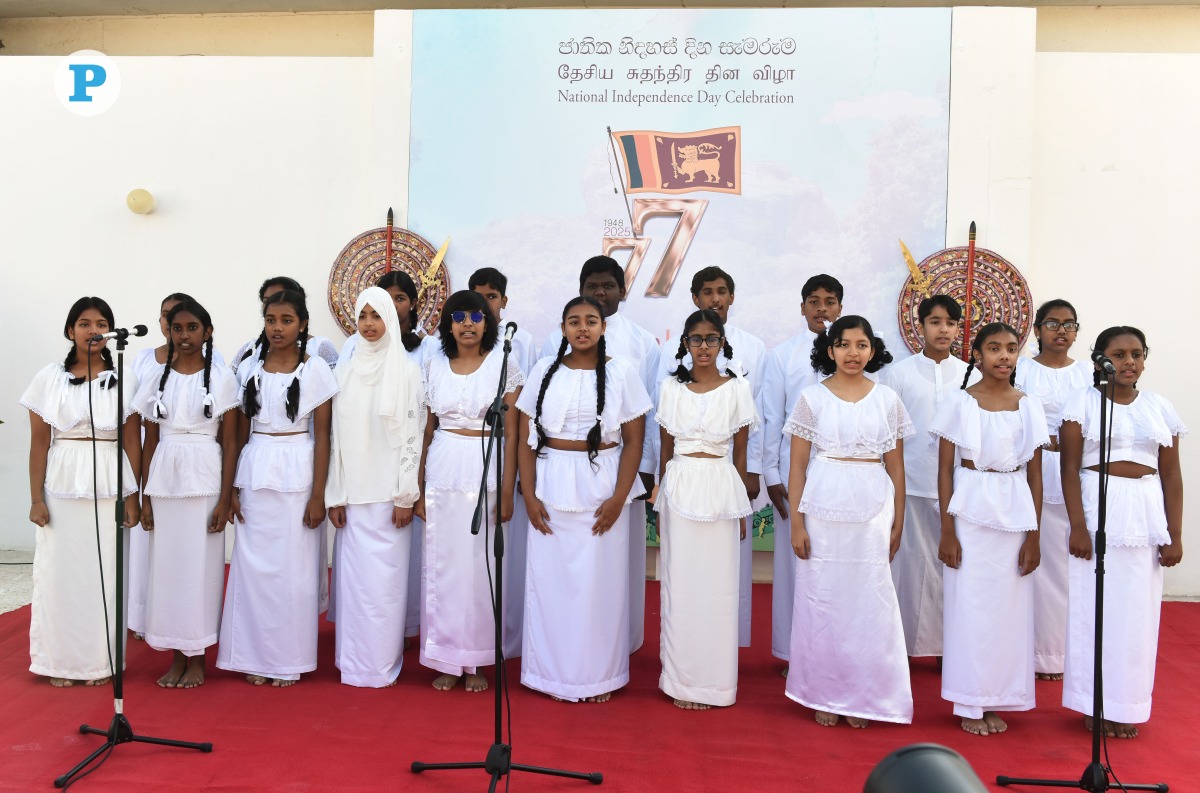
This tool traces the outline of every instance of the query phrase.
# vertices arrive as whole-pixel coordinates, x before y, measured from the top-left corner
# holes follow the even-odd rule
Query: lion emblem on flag
[[[684,145],[677,148],[672,143],[672,168],[676,178],[687,175],[686,183],[694,183],[696,175],[701,173],[705,174],[707,183],[719,183],[720,161],[720,147],[711,143],[701,143],[697,145]]]

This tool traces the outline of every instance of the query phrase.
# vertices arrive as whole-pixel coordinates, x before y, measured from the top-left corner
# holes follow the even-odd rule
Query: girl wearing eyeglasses
[[[1041,565],[1032,575],[1034,594],[1035,666],[1036,678],[1042,680],[1059,680],[1063,678],[1067,633],[1068,585],[1068,546],[1069,524],[1062,491],[1057,435],[1062,407],[1072,392],[1090,385],[1092,381],[1092,366],[1085,360],[1073,360],[1069,355],[1080,327],[1074,307],[1063,298],[1044,302],[1035,313],[1034,332],[1039,351],[1036,357],[1018,359],[1015,386],[1043,404],[1051,444],[1043,450],[1042,474],[1043,488],[1041,518]]]
[[[901,615],[889,565],[900,544],[905,508],[903,440],[915,431],[898,393],[866,377],[893,359],[864,317],[847,314],[837,320],[813,342],[812,367],[827,378],[802,390],[784,429],[791,437],[789,486],[792,547],[797,558],[787,697],[814,710],[816,722],[833,728],[844,717],[850,727],[865,728],[871,720],[911,724],[913,704]]]
[[[336,370],[339,392],[334,401],[332,447],[326,493],[330,523],[336,528],[333,587],[337,610],[335,661],[345,685],[379,688],[394,684],[401,670],[407,605],[411,523],[419,494],[418,473],[423,414],[420,370],[407,354],[392,297],[383,288],[370,287],[359,296],[356,305],[359,339],[353,358]]]
[[[745,528],[741,519],[752,511],[747,492],[747,446],[750,429],[760,423],[751,386],[742,375],[717,369],[718,353],[734,358],[719,315],[705,308],[688,316],[676,356],[680,366],[660,384],[656,413],[661,439],[660,485],[653,490],[661,542],[661,673],[659,686],[680,709],[693,710],[732,705],[736,700],[739,608],[739,543]],[[681,361],[690,352],[693,366],[689,369]]]
[[[484,419],[500,384],[503,351],[495,349],[499,325],[481,293],[461,290],[448,297],[438,325],[443,354],[430,353],[423,366],[428,414],[421,465],[422,496],[416,512],[425,522],[420,663],[441,673],[432,683],[437,690],[452,690],[465,675],[465,689],[470,692],[485,691],[489,684],[477,669],[493,662],[495,650],[491,583],[496,577],[490,566],[497,500],[502,522],[511,519],[516,475],[517,429],[515,403],[525,380],[515,360],[509,363],[502,388],[509,419],[502,448],[495,448],[486,484],[487,496],[484,524],[476,536],[470,532],[484,470],[483,458],[489,432]],[[503,481],[497,481],[495,463],[503,454]]]

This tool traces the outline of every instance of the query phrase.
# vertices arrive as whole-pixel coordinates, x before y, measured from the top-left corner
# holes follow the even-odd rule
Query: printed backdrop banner
[[[496,266],[509,276],[509,315],[541,341],[557,328],[563,303],[578,293],[578,268],[587,257],[606,251],[628,268],[629,294],[621,312],[655,334],[673,355],[685,316],[693,310],[688,286],[695,270],[717,264],[735,277],[737,294],[730,321],[774,346],[801,326],[799,288],[810,275],[828,271],[846,284],[845,311],[867,315],[893,351],[901,348],[894,308],[908,270],[896,240],[903,239],[919,260],[945,245],[951,10],[940,8],[617,11],[415,11],[414,19],[412,120],[409,227],[431,241],[454,237],[447,259],[457,289],[477,267]]]

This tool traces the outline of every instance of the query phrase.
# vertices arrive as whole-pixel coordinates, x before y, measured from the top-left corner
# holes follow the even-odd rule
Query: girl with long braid
[[[1020,340],[1014,329],[1001,322],[984,325],[972,339],[970,364],[961,389],[943,402],[928,431],[939,445],[938,491],[942,530],[938,556],[945,565],[944,588],[942,698],[951,702],[965,732],[982,736],[1006,731],[1007,725],[996,711],[1030,711],[1035,705],[1033,581],[1029,576],[1040,563],[1039,527],[1042,498],[1041,450],[1049,441],[1043,404],[1013,387]],[[978,367],[983,379],[968,387],[969,375]]]
[[[241,365],[236,374],[241,388],[241,414],[239,418],[239,456],[230,508],[236,534],[221,625],[217,667],[243,673],[252,685],[291,686],[303,673],[316,669],[320,584],[314,572],[325,555],[319,530],[325,518],[325,489],[329,462],[331,401],[338,387],[326,361],[306,353],[309,312],[301,294],[286,290],[268,297],[263,307],[265,344],[258,348],[258,357]]]
[[[1079,330],[1078,314],[1070,303],[1060,298],[1044,302],[1035,313],[1034,330],[1039,354],[1032,358],[1023,357],[1018,360],[1014,386],[1040,401],[1046,414],[1050,442],[1044,450],[1042,467],[1043,485],[1040,533],[1041,564],[1032,576],[1034,592],[1035,672],[1039,680],[1061,680],[1064,672],[1067,633],[1069,534],[1069,523],[1063,497],[1057,436],[1062,407],[1070,394],[1091,384],[1093,371],[1090,362],[1068,357]]]
[[[635,369],[627,361],[606,356],[603,308],[589,296],[569,300],[562,314],[562,339],[556,357],[539,360],[530,370],[529,381],[540,385],[523,390],[515,406],[529,420],[519,422],[519,462],[524,502],[535,533],[528,537],[521,683],[564,701],[604,702],[629,681],[628,564],[629,504],[644,492],[637,474],[643,443],[645,415],[654,407]]]
[[[738,660],[740,539],[746,528],[741,519],[750,513],[746,463],[749,432],[759,421],[752,389],[745,377],[728,369],[723,373],[716,366],[718,352],[734,360],[718,313],[704,308],[687,317],[677,353],[678,368],[659,385],[656,419],[660,425],[661,477],[653,499],[658,514],[662,549],[660,687],[680,709],[698,710],[731,705],[736,701]],[[690,370],[682,361],[689,351],[693,362]]]
[[[156,682],[164,688],[191,688],[204,684],[206,648],[218,642],[225,571],[224,529],[228,519],[237,453],[237,414],[229,412],[238,406],[238,386],[231,369],[213,362],[213,326],[208,312],[194,300],[187,299],[174,305],[166,318],[170,333],[166,358],[160,375],[142,382],[133,405],[144,421],[142,527],[149,535],[149,571],[146,596],[145,637],[150,647],[174,652],[170,669]]]
[[[97,296],[77,299],[67,316],[63,335],[72,343],[64,361],[41,369],[21,397],[20,404],[29,410],[31,435],[29,467],[31,505],[28,519],[37,526],[30,629],[30,672],[48,677],[54,687],[72,686],[76,680],[97,686],[111,679],[114,642],[125,638],[116,636],[116,529],[112,520],[118,496],[125,499],[124,528],[138,523],[137,474],[140,469],[139,423],[131,414],[137,378],[129,371],[119,383],[105,341],[91,342],[91,337],[111,331],[115,324],[110,306]],[[116,417],[118,388],[124,395],[125,416]],[[117,464],[123,466],[123,493],[116,493]],[[93,439],[99,457],[93,465]],[[97,545],[102,557],[97,564]]]
[[[264,280],[258,291],[259,304],[265,304],[266,300],[279,292],[288,291],[298,293],[302,299],[307,300],[305,289],[295,280],[286,276],[276,276]],[[306,338],[305,353],[322,358],[332,370],[339,361],[339,352],[331,340],[322,336],[308,334]],[[238,349],[232,359],[232,367],[236,371],[244,360],[251,359],[268,344],[264,330],[256,339],[242,344]]]
[[[1104,588],[1103,713],[1105,733],[1120,738],[1137,737],[1137,724],[1147,722],[1151,712],[1163,587],[1163,568],[1175,566],[1182,560],[1183,481],[1180,468],[1179,441],[1188,431],[1172,403],[1158,394],[1137,388],[1148,354],[1145,335],[1135,327],[1115,326],[1100,332],[1092,349],[1111,360],[1111,446],[1108,450],[1106,552]],[[1099,513],[1101,376],[1097,367],[1094,386],[1078,390],[1066,398],[1060,428],[1063,493],[1070,522],[1069,607],[1063,706],[1084,714],[1085,728],[1092,729],[1096,578],[1093,557]]]

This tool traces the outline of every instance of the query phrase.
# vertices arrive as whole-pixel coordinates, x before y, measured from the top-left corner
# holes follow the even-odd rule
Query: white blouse
[[[1162,396],[1148,391],[1139,391],[1130,405],[1112,403],[1111,439],[1112,438],[1110,461],[1130,461],[1158,469],[1160,448],[1173,446],[1176,437],[1183,438],[1187,433],[1187,428],[1172,404]],[[1081,467],[1085,468],[1099,464],[1100,420],[1100,393],[1094,386],[1076,390],[1068,397],[1061,411],[1061,422],[1071,421],[1081,425],[1084,443]]]
[[[1017,363],[1015,385],[1018,389],[1040,401],[1046,416],[1048,432],[1052,435],[1057,434],[1062,409],[1068,397],[1076,390],[1090,386],[1093,382],[1093,367],[1087,362],[1080,360],[1075,361],[1067,367],[1057,368],[1048,367],[1030,358],[1020,358]]]
[[[335,367],[339,361],[339,353],[337,348],[329,338],[314,335],[308,338],[305,351],[310,358],[321,358],[331,369]],[[250,363],[258,358],[257,354],[253,354],[247,358],[246,353],[252,351],[256,353],[260,352],[259,337],[242,344],[237,350],[232,360],[231,367],[235,372],[242,368],[243,363]]]
[[[704,393],[696,393],[672,376],[664,379],[660,383],[656,420],[674,439],[675,456],[702,453],[726,458],[732,447],[733,436],[743,427],[756,428],[760,421],[750,384],[743,376],[735,374],[732,380]]]
[[[469,374],[460,375],[451,370],[450,361],[443,353],[430,353],[424,363],[424,383],[428,408],[438,419],[440,429],[459,429],[480,430],[484,428],[484,417],[496,394],[503,355],[497,349],[488,354],[477,370]],[[518,366],[510,361],[503,393],[511,393],[524,384],[525,380]]]
[[[322,358],[311,357],[292,372],[280,373],[267,372],[263,369],[261,361],[255,361],[250,365],[239,368],[236,373],[239,386],[239,403],[243,402],[245,387],[252,377],[256,382],[258,411],[252,420],[251,431],[273,434],[308,431],[310,427],[309,417],[314,410],[334,396],[338,389],[334,376],[328,365]],[[288,388],[298,376],[300,381],[299,407],[294,419],[288,419],[286,406]]]
[[[785,432],[812,442],[805,485],[795,511],[825,520],[858,523],[873,519],[894,500],[894,489],[880,456],[895,449],[899,441],[914,434],[913,424],[896,392],[877,382],[864,397],[856,402],[843,401],[822,382],[803,388],[784,427]],[[859,458],[877,463],[837,461],[833,458]]]
[[[560,364],[546,388],[542,403],[541,426],[548,438],[570,440],[585,440],[596,423],[597,392],[596,373],[595,369],[573,369]],[[605,405],[601,420],[601,444],[621,442],[621,425],[649,413],[653,405],[635,369],[624,359],[610,358],[605,365]],[[528,381],[531,385],[523,390],[516,403],[516,408],[529,418],[529,447],[537,448],[538,437],[534,420],[542,381],[554,358],[543,358],[532,367]]]
[[[20,399],[20,404],[33,412],[51,427],[52,440],[47,459],[44,493],[59,498],[91,498],[93,494],[93,473],[91,444],[78,439],[94,438],[107,442],[100,445],[101,464],[96,473],[96,493],[99,498],[113,498],[116,494],[116,466],[104,463],[110,444],[119,440],[120,434],[116,419],[118,387],[123,395],[124,412],[121,418],[122,425],[133,412],[133,397],[136,392],[136,376],[128,370],[119,386],[106,387],[116,377],[115,372],[105,371],[89,383],[71,385],[72,376],[61,363],[54,363],[39,371]],[[137,492],[137,479],[122,450],[120,454],[123,467],[123,495],[127,496]],[[89,413],[89,391],[96,424],[92,425]]]

